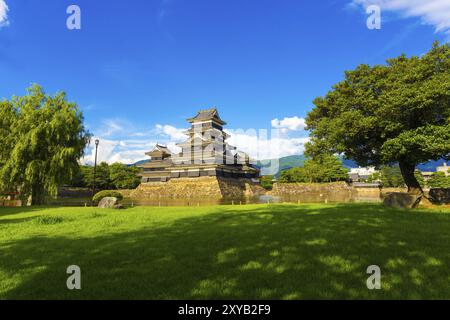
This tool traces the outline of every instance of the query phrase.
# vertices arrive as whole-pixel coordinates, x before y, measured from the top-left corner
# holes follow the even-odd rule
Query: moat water
[[[351,195],[347,192],[336,192],[336,193],[325,195],[324,194],[306,193],[300,195],[290,196],[281,196],[263,195],[251,198],[235,199],[222,199],[218,200],[214,199],[165,199],[149,200],[126,198],[121,202],[127,206],[188,206],[221,205],[259,204],[270,203],[294,203],[298,204],[303,203],[339,203],[362,202],[381,202],[381,198],[378,196],[371,196]]]
[[[144,199],[125,198],[120,202],[127,207],[136,206],[195,206],[218,205],[230,205],[276,203],[340,203],[363,202],[381,202],[381,198],[376,195],[361,195],[344,192],[337,192],[325,194],[313,193],[310,192],[297,195],[283,196],[263,195],[251,198],[233,199],[208,199],[202,198],[197,199],[193,198],[189,199],[158,199],[154,200]],[[68,206],[91,206],[90,198],[63,198],[51,200],[49,204],[53,205]]]

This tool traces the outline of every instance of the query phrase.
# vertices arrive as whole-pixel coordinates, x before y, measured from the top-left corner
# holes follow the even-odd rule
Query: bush
[[[101,191],[95,194],[93,198],[93,201],[97,203],[101,201],[103,198],[108,197],[114,197],[118,199],[119,201],[123,199],[123,195],[120,192],[112,190],[103,190],[105,191]]]
[[[261,181],[260,179],[261,185],[262,187],[267,190],[271,190],[273,185],[273,181],[274,177],[272,175],[269,175],[261,177]]]

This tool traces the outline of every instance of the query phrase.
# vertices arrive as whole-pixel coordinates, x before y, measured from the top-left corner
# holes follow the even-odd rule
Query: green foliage
[[[381,166],[379,171],[372,174],[367,180],[367,182],[373,182],[377,181],[381,182],[383,187],[392,187],[396,188],[405,186],[405,184],[400,168],[398,164],[394,165],[386,166],[387,165]],[[420,171],[416,169],[414,175],[417,180],[422,188],[426,185],[423,177]]]
[[[85,170],[84,167],[86,166],[80,166],[78,170],[77,170],[72,178],[67,184],[68,185],[72,187],[81,188],[87,187],[86,186],[86,184],[84,180],[84,175],[83,171]]]
[[[301,182],[305,182],[308,180],[307,177],[304,167],[297,167],[293,168],[281,171],[279,182],[284,183]]]
[[[420,170],[416,170],[414,173],[416,179],[421,187],[422,188],[426,185],[425,182],[425,181],[422,174]]]
[[[371,67],[367,65],[360,65],[355,70],[346,72],[344,80],[334,85],[332,90],[324,97],[320,97],[314,100],[315,108],[309,113],[306,121],[311,133],[311,141],[306,148],[309,155],[314,156],[323,152],[344,153],[346,158],[354,160],[360,165],[373,165],[378,166],[391,163],[399,163],[406,183],[410,189],[418,189],[419,185],[414,176],[415,167],[418,163],[450,157],[450,45],[446,44],[441,46],[436,42],[428,53],[420,57],[415,56],[408,58],[404,55],[388,60],[386,65],[378,65]]]
[[[116,197],[119,201],[123,199],[123,195],[120,192],[112,190],[104,190],[95,194],[93,198],[93,201],[97,203],[102,199],[106,197]]]
[[[110,175],[110,179],[115,188],[120,189],[134,189],[140,184],[141,180],[139,176],[139,172],[140,172],[139,168],[118,163],[114,163],[109,167]]]
[[[112,183],[110,176],[110,170],[109,165],[105,162],[101,162],[103,163],[98,164],[96,169],[95,176],[95,186],[96,190],[101,189],[113,189],[114,185]],[[94,185],[94,166],[83,166],[81,169],[82,174],[84,183],[86,187],[92,188]]]
[[[450,176],[446,176],[444,172],[436,172],[434,173],[433,173],[428,182],[428,185],[433,188],[450,188]]]
[[[372,174],[367,178],[367,182],[371,183],[372,182],[381,182],[382,179],[381,172],[377,171],[379,172],[375,172]]]
[[[95,183],[96,189],[101,189],[105,190],[112,189],[135,189],[140,183],[139,168],[119,163],[108,165],[105,161],[97,165]],[[87,187],[92,188],[94,184],[94,166],[81,166],[80,170],[71,182],[71,186],[76,187]]]
[[[399,166],[397,165],[394,165],[390,166],[382,166],[380,169],[380,174],[381,182],[383,187],[404,187],[405,183]]]
[[[34,85],[28,89],[28,95],[21,97],[14,97],[9,101],[2,101],[0,107],[0,189],[7,190],[20,190],[23,200],[32,194],[32,204],[42,204],[47,194],[55,196],[59,186],[71,180],[79,169],[78,161],[84,154],[84,150],[90,138],[89,134],[85,129],[83,123],[83,117],[76,104],[67,101],[65,93],[61,92],[53,96],[46,95],[40,86]]]
[[[262,176],[260,182],[261,182],[261,186],[267,190],[271,190],[272,189],[274,176],[272,175]]]
[[[342,162],[339,158],[333,155],[324,155],[319,156],[314,159],[309,159],[304,162],[304,166],[281,171],[280,182],[284,183],[297,182],[309,182],[307,183],[321,182],[344,181],[348,179],[348,170],[342,166]]]

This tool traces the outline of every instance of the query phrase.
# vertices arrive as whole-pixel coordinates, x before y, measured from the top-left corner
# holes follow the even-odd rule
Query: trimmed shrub
[[[94,195],[93,200],[96,203],[100,202],[103,198],[108,197],[114,197],[118,199],[120,202],[123,198],[123,196],[120,192],[112,190],[106,190],[98,192]]]

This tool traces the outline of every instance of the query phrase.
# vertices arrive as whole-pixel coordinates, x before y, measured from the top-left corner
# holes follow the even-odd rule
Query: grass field
[[[119,211],[93,208],[0,208],[0,299],[104,299],[108,298],[139,299],[338,299],[401,299],[450,299],[450,209],[406,210],[389,209],[379,205],[360,204],[322,205],[281,205],[220,206],[208,207],[137,207]],[[382,276],[382,290],[368,290],[366,286],[366,268],[370,265],[380,265]],[[66,267],[74,264],[81,267],[82,290],[71,290],[66,289]]]

